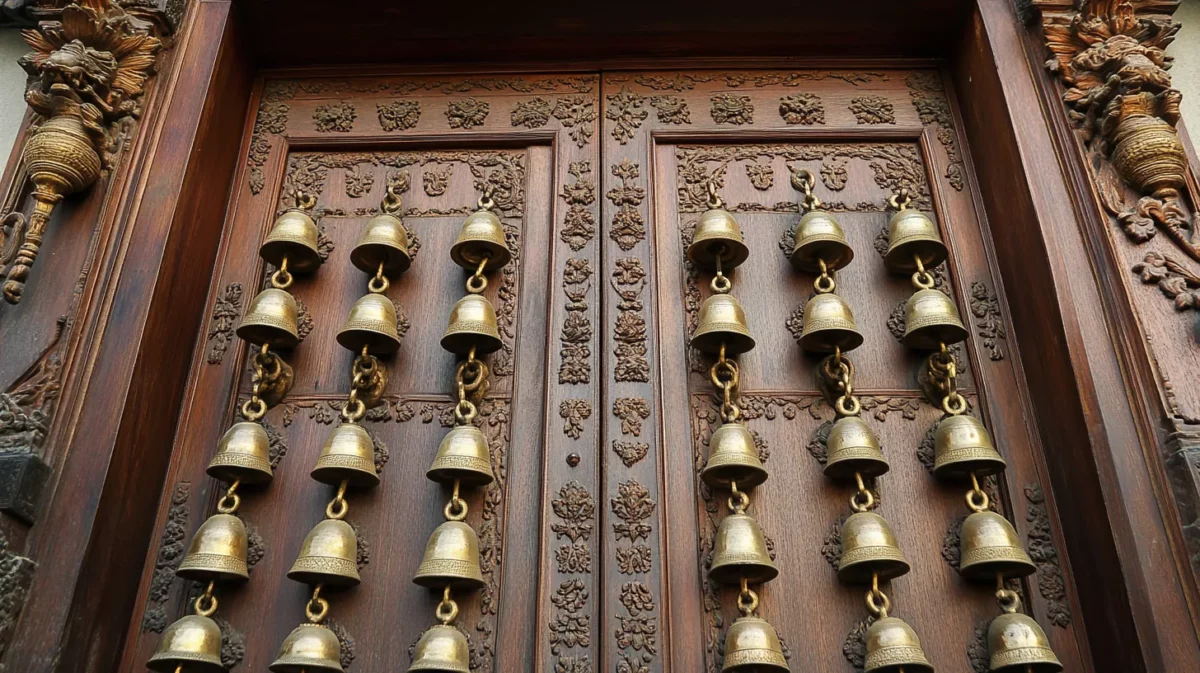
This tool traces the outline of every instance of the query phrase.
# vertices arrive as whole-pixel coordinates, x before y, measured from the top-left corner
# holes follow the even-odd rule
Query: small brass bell
[[[960,531],[960,574],[970,579],[992,579],[999,573],[1007,577],[1028,575],[1036,571],[1036,565],[1031,561],[1011,523],[1000,514],[988,511],[971,513],[963,522]]]
[[[724,649],[725,655],[721,673],[764,673],[790,670],[782,649],[782,645],[774,628],[768,621],[756,616],[746,615],[738,618],[730,627],[725,640]]]
[[[974,417],[965,414],[949,416],[940,421],[935,432],[934,447],[935,451],[934,474],[941,478],[959,479],[967,477],[973,472],[980,477],[1000,473],[1005,469],[1006,463],[995,447],[989,433],[981,421]]]
[[[304,540],[299,555],[287,575],[290,579],[309,585],[323,584],[331,586],[354,586],[360,582],[357,564],[357,537],[352,527],[343,520],[325,519],[312,528]]]
[[[375,469],[374,444],[368,432],[359,425],[350,423],[340,423],[327,438],[310,476],[321,483],[337,486],[344,480],[348,481],[350,486],[357,488],[368,488],[376,486],[380,481]]]
[[[910,567],[898,545],[896,537],[887,521],[880,515],[870,511],[853,513],[843,524],[840,532],[841,550],[838,572],[839,580],[850,583],[871,582],[873,574],[878,573],[880,581],[901,576],[909,572]]]
[[[283,259],[287,259],[289,271],[304,273],[316,270],[323,262],[318,250],[319,231],[316,224],[308,213],[298,208],[291,208],[280,215],[260,247],[260,257],[277,268],[282,267]]]
[[[795,243],[790,258],[791,262],[796,269],[809,273],[817,273],[821,272],[820,261],[824,262],[827,270],[831,271],[848,266],[854,256],[853,250],[848,242],[843,229],[831,213],[823,210],[811,210],[802,216],[795,229]]]
[[[878,438],[864,420],[857,416],[845,416],[836,421],[831,428],[827,440],[827,458],[824,470],[826,476],[836,479],[852,479],[857,472],[865,477],[875,477],[886,473],[889,469],[889,465],[882,452]]]
[[[270,461],[270,444],[268,435],[261,424],[243,421],[235,424],[226,431],[219,441],[216,453],[210,462],[206,471],[208,475],[220,480],[231,483],[238,480],[246,484],[256,484],[269,482],[273,477],[273,470]]]
[[[886,268],[894,272],[914,272],[917,268],[915,258],[920,258],[923,265],[927,270],[948,259],[948,251],[940,236],[936,226],[925,214],[915,209],[901,209],[892,216],[888,224],[889,244],[884,260]]]
[[[938,348],[940,344],[950,345],[966,340],[968,333],[960,319],[955,303],[944,293],[935,289],[922,289],[914,293],[908,300],[905,307],[906,329],[901,341],[908,348],[932,350]]]
[[[409,241],[408,233],[402,222],[396,215],[385,212],[374,217],[369,221],[363,234],[350,253],[351,262],[358,269],[369,274],[377,274],[382,263],[384,273],[402,273],[411,266],[411,256],[408,249]]]
[[[247,556],[248,552],[248,535],[244,524],[240,518],[229,514],[214,514],[203,523],[193,537],[186,556],[176,571],[177,576],[185,579],[203,582],[222,580],[248,580]]]
[[[707,353],[719,353],[722,344],[726,345],[726,355],[735,355],[747,352],[754,348],[755,342],[748,327],[744,309],[736,298],[728,294],[714,294],[706,299],[700,307],[698,325],[691,339],[691,345],[698,350]]]
[[[418,641],[414,649],[411,664],[407,671],[433,671],[441,673],[470,673],[470,657],[469,644],[465,636],[456,627],[445,624],[438,624],[425,631]]]
[[[481,260],[486,256],[488,260],[483,270],[488,271],[502,268],[511,261],[511,252],[506,243],[504,229],[499,219],[491,210],[481,207],[466,218],[456,241],[451,248],[450,254],[453,261],[458,265],[472,272],[477,269]]]
[[[169,625],[163,633],[153,654],[147,663],[149,669],[163,673],[174,673],[180,666],[190,673],[224,673],[226,669],[221,662],[222,637],[219,626],[210,618],[198,615],[188,615]]]
[[[913,629],[905,621],[892,617],[882,617],[873,622],[868,629],[865,637],[866,653],[863,673],[898,673],[902,671],[916,673],[933,673],[934,669],[925,656],[919,638]]]
[[[368,293],[358,299],[352,308],[342,328],[336,336],[337,342],[345,348],[357,353],[365,346],[370,353],[383,354],[395,353],[400,348],[401,342],[397,327],[397,314],[392,300],[382,294]]]
[[[1046,634],[1033,618],[1021,613],[1006,613],[995,618],[991,623],[988,630],[988,644],[990,657],[989,670],[995,673],[1007,672],[1016,673],[1056,673],[1063,670],[1063,666],[1051,648]]]
[[[739,224],[732,214],[722,207],[706,209],[696,226],[693,240],[687,251],[687,258],[702,269],[716,269],[716,258],[720,257],[723,272],[736,267],[745,262],[749,255],[749,247],[745,244]]]
[[[708,459],[701,475],[705,483],[714,488],[726,487],[731,482],[736,482],[740,489],[750,489],[766,481],[768,474],[759,457],[752,433],[741,423],[725,423],[712,433],[709,444],[710,448]]]
[[[474,347],[478,356],[498,351],[502,346],[495,309],[489,300],[478,294],[468,294],[456,302],[451,312],[448,325],[440,342],[444,349],[455,354],[465,355]]]
[[[305,623],[294,629],[283,642],[276,660],[268,668],[274,673],[313,673],[324,672],[343,673],[340,642],[331,629],[319,624]]]
[[[456,480],[461,481],[464,485],[479,486],[491,483],[495,479],[491,467],[490,451],[486,437],[478,428],[470,425],[457,425],[450,430],[441,442],[434,460],[426,475],[429,479],[442,483],[450,483]]]
[[[413,580],[418,585],[433,588],[442,588],[446,586],[471,590],[484,586],[479,557],[479,540],[474,530],[468,525],[460,521],[446,521],[435,529],[428,540],[422,561]]]
[[[287,349],[293,348],[300,342],[297,323],[298,309],[295,299],[289,292],[275,288],[267,288],[255,296],[236,330],[237,336],[250,343],[258,345],[265,344],[274,348]]]
[[[802,332],[798,342],[802,349],[814,352],[831,353],[840,348],[843,352],[852,350],[862,344],[863,336],[857,329],[852,310],[845,300],[833,293],[821,293],[813,296],[807,303],[804,310]]]
[[[767,548],[765,535],[756,520],[750,515],[736,511],[721,519],[715,536],[709,577],[712,582],[737,585],[744,576],[750,583],[765,583],[778,576],[778,568],[771,559]]]

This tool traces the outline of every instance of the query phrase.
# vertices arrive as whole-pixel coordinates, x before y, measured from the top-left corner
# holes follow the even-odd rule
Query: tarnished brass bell
[[[248,552],[248,535],[244,524],[240,518],[229,514],[214,514],[203,523],[193,537],[186,555],[176,572],[179,577],[202,582],[222,580],[248,580],[247,556]]]
[[[484,270],[488,271],[502,268],[511,261],[511,252],[507,246],[503,227],[499,219],[491,210],[481,207],[466,218],[456,241],[451,248],[450,254],[453,261],[465,269],[475,272],[484,256],[488,258]]]
[[[381,263],[385,273],[402,273],[411,266],[411,256],[408,249],[409,241],[408,233],[400,218],[393,214],[385,212],[374,217],[369,221],[363,234],[350,253],[350,258],[353,265],[364,273],[374,274],[378,271]]]
[[[954,479],[965,478],[973,472],[979,477],[1000,473],[1005,469],[1006,463],[995,447],[989,433],[981,421],[971,415],[950,415],[940,421],[935,432],[934,446],[935,450],[934,472],[937,477]]]
[[[304,273],[316,270],[323,262],[318,250],[319,230],[311,215],[299,208],[290,208],[279,216],[260,247],[260,256],[269,263],[278,268],[282,267],[282,262],[286,258],[288,271]]]
[[[971,579],[994,579],[998,573],[1008,577],[1029,575],[1036,571],[1036,567],[1023,547],[1016,531],[1010,522],[1001,515],[990,511],[972,513],[963,522],[960,529],[960,574]]]
[[[294,629],[283,642],[276,660],[268,667],[274,673],[313,673],[324,672],[343,673],[340,642],[332,630],[320,624],[305,623]]]
[[[687,258],[702,269],[711,270],[716,269],[716,259],[720,258],[722,271],[728,271],[745,262],[749,255],[749,247],[745,244],[739,224],[732,214],[722,207],[707,209],[701,216],[696,226],[692,242],[687,249]]]
[[[836,479],[853,479],[856,472],[865,477],[875,477],[886,473],[889,469],[889,465],[882,452],[878,438],[864,420],[856,415],[839,418],[830,429],[827,441],[826,463],[824,469],[824,475]]]
[[[865,637],[866,653],[863,673],[898,673],[902,671],[917,673],[933,673],[934,669],[925,656],[919,638],[913,629],[903,620],[892,617],[883,617],[873,622],[868,629]]]
[[[153,654],[147,663],[149,669],[163,673],[174,673],[180,666],[189,673],[224,673],[225,669],[220,660],[222,640],[219,626],[210,618],[198,615],[188,615],[169,625],[164,631]]]
[[[843,229],[831,213],[823,210],[810,210],[801,217],[795,228],[795,242],[790,258],[794,267],[802,272],[817,273],[821,272],[820,261],[824,262],[828,272],[848,266],[854,257],[853,249],[848,242]]]
[[[397,316],[394,302],[383,294],[369,293],[358,299],[352,308],[342,328],[336,336],[337,342],[345,348],[357,353],[365,346],[371,354],[391,354],[400,349],[401,341],[397,327]]]
[[[326,441],[312,471],[310,476],[319,482],[337,486],[344,480],[349,481],[349,485],[356,488],[369,488],[377,485],[380,481],[375,469],[374,452],[374,444],[368,432],[358,424],[342,423],[335,428]]]
[[[968,333],[959,317],[958,311],[953,301],[945,293],[935,289],[922,289],[914,293],[908,300],[905,307],[906,329],[901,341],[908,348],[932,350],[938,348],[940,344],[950,345],[966,340]]]
[[[839,347],[843,352],[853,350],[862,344],[863,336],[857,329],[852,310],[846,301],[836,294],[830,293],[821,293],[813,296],[807,303],[804,310],[802,332],[798,342],[803,350],[832,354]]]
[[[429,479],[442,483],[450,483],[459,479],[464,485],[486,485],[493,481],[494,477],[491,467],[490,451],[486,437],[482,431],[472,425],[455,425],[441,442],[434,460],[426,475]]]
[[[268,288],[257,294],[251,302],[236,331],[238,337],[250,343],[258,345],[266,344],[274,348],[287,349],[293,348],[300,342],[297,323],[298,309],[295,298],[288,292],[275,288]]]
[[[422,561],[413,580],[418,585],[433,588],[442,588],[446,586],[471,590],[482,587],[484,583],[480,567],[479,542],[475,531],[468,525],[460,521],[446,521],[435,529],[428,540]]]
[[[709,456],[701,475],[705,483],[714,488],[724,487],[735,481],[740,489],[750,489],[766,481],[768,474],[759,457],[752,433],[741,423],[725,423],[712,433],[709,444]]]
[[[940,236],[936,226],[925,214],[915,209],[903,209],[896,212],[891,218],[888,225],[889,245],[884,260],[886,268],[894,272],[912,272],[917,270],[916,258],[920,258],[923,266],[927,269],[931,268],[944,261],[948,255],[948,251]]]
[[[909,572],[910,567],[898,545],[896,537],[887,521],[880,515],[870,511],[853,513],[843,524],[840,532],[841,554],[838,570],[839,580],[850,583],[871,582],[873,574],[878,573],[880,581],[901,576]]]
[[[724,647],[725,656],[721,673],[763,673],[790,670],[782,649],[782,645],[774,628],[768,621],[756,616],[747,615],[739,617],[731,626],[726,636]]]
[[[726,355],[735,355],[747,352],[754,348],[755,341],[750,332],[743,307],[736,298],[728,294],[714,294],[706,299],[700,307],[697,327],[691,339],[691,346],[705,353],[718,353],[722,344],[726,345]]]
[[[441,340],[442,347],[446,350],[459,355],[466,355],[474,346],[477,354],[482,355],[494,352],[502,347],[495,309],[488,299],[478,294],[468,294],[456,302],[451,312],[447,328]]]
[[[737,585],[744,576],[750,583],[765,583],[775,578],[779,571],[769,554],[764,533],[756,520],[750,515],[735,511],[722,519],[715,534],[709,578],[712,582]]]
[[[330,586],[354,586],[360,582],[357,564],[357,537],[352,527],[344,521],[335,519],[325,519],[312,528],[303,542],[299,555],[287,574],[288,578],[305,584],[324,584]]]
[[[1047,636],[1043,630],[1032,617],[1021,613],[1005,613],[995,618],[991,623],[988,630],[988,644],[990,657],[989,670],[995,673],[1007,672],[1016,673],[1056,673],[1063,670],[1063,666],[1050,646]]]
[[[425,631],[418,641],[413,651],[412,662],[407,671],[433,671],[441,673],[470,673],[470,657],[469,644],[465,636],[456,627],[445,624],[438,624]]]
[[[273,477],[273,471],[270,460],[270,444],[268,435],[261,424],[243,421],[235,424],[226,431],[219,441],[217,450],[206,470],[208,475],[220,480],[231,483],[239,480],[245,484],[268,483]]]

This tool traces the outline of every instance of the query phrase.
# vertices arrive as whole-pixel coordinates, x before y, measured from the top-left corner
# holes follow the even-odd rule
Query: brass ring
[[[912,282],[915,287],[922,290],[931,289],[935,286],[935,279],[929,272],[918,271],[913,273],[912,278]]]
[[[1020,609],[1021,603],[1020,596],[1014,591],[1004,588],[996,590],[995,596],[1001,609],[1007,613],[1015,613]]]
[[[318,624],[327,616],[329,609],[329,603],[325,599],[315,596],[305,605],[305,613],[307,618],[311,623]],[[314,603],[318,605],[319,610],[315,611],[312,608]]]
[[[722,418],[725,423],[733,423],[738,421],[741,416],[740,408],[735,404],[722,405]]]
[[[240,497],[235,493],[227,493],[217,502],[217,512],[224,514],[234,514],[240,506]],[[226,505],[226,501],[232,501],[232,504]]]
[[[907,188],[901,188],[898,192],[892,195],[888,199],[888,204],[893,208],[897,210],[904,210],[911,204],[912,200],[911,196]]]
[[[335,520],[343,520],[348,513],[348,502],[340,495],[329,502],[326,508],[326,514],[327,518]]]
[[[748,616],[754,613],[758,609],[759,601],[757,593],[747,588],[739,592],[737,602],[739,611],[744,615]]]
[[[465,399],[461,399],[454,409],[454,413],[457,424],[462,425],[470,425],[477,416],[477,409],[473,403]]]
[[[280,268],[273,273],[270,280],[273,288],[283,290],[287,290],[293,284],[294,278],[285,268]]]
[[[316,197],[313,195],[301,190],[295,193],[295,202],[297,207],[304,210],[310,210],[316,205]]]
[[[387,291],[390,286],[389,280],[381,274],[377,274],[368,281],[368,289],[370,293],[381,294]]]
[[[982,512],[988,509],[990,501],[989,496],[982,490],[973,488],[967,492],[965,499],[968,508],[975,512]],[[980,502],[974,502],[977,496]]]
[[[482,293],[487,287],[488,281],[485,276],[476,274],[469,277],[466,282],[467,293],[476,294]]]
[[[343,407],[341,414],[344,419],[349,422],[355,422],[361,419],[366,414],[366,404],[361,400],[357,399],[357,390],[351,390],[351,398]]]
[[[866,602],[869,610],[875,615],[879,617],[885,617],[890,609],[890,600],[885,593],[874,588],[866,591]],[[879,602],[882,604],[877,603],[877,596]]]
[[[875,499],[872,493],[866,489],[854,492],[850,499],[850,505],[852,510],[859,513],[870,511],[875,505]],[[859,502],[860,496],[863,497],[863,501]]]
[[[477,208],[484,210],[490,210],[495,207],[495,201],[490,197],[490,188],[487,193],[479,198],[477,202]]]
[[[456,602],[447,598],[443,598],[436,607],[435,614],[440,623],[444,625],[448,625],[454,622],[458,614],[459,610]]]
[[[257,397],[252,397],[242,404],[241,411],[245,419],[252,422],[259,420],[265,415],[267,408],[266,402]]]
[[[721,294],[726,294],[730,292],[732,288],[732,281],[722,273],[716,274],[710,282],[710,286],[714,293]]]
[[[832,293],[836,287],[836,283],[832,277],[826,273],[817,277],[814,281],[813,286],[817,293],[822,294]]]
[[[742,491],[735,491],[728,499],[727,504],[730,510],[736,513],[742,513],[748,508],[750,501],[748,494]]]
[[[468,506],[465,500],[458,497],[452,497],[444,507],[443,512],[445,519],[449,521],[462,521],[466,519],[468,512]]]
[[[943,410],[950,415],[960,415],[966,411],[968,406],[966,399],[960,393],[954,392],[943,398],[941,405]]]
[[[740,378],[739,369],[735,360],[731,360],[725,359],[714,363],[710,370],[710,379],[716,388],[724,390],[727,384],[732,388],[737,388]]]
[[[842,395],[837,398],[834,405],[837,412],[843,416],[857,416],[861,411],[861,404],[857,397],[850,395]]]
[[[218,600],[210,593],[206,592],[195,599],[194,608],[197,615],[204,617],[208,617],[216,612],[218,605]],[[204,607],[207,601],[207,607]]]

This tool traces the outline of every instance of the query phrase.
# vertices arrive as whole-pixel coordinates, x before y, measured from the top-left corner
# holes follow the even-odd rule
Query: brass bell
[[[870,583],[874,574],[878,574],[881,581],[901,576],[909,572],[910,567],[898,545],[896,537],[887,521],[876,513],[868,511],[852,514],[842,525],[840,534],[841,554],[838,570],[839,580],[850,583]]]
[[[795,242],[790,258],[791,262],[796,269],[810,273],[817,273],[821,271],[820,262],[824,262],[827,270],[831,271],[848,266],[854,256],[853,250],[848,242],[843,229],[831,213],[823,210],[809,210],[797,223],[795,231]]]
[[[260,247],[260,255],[264,260],[278,268],[282,267],[282,262],[286,257],[289,271],[304,273],[316,270],[323,261],[318,250],[319,231],[317,225],[308,213],[298,208],[291,208],[280,215]]]
[[[960,319],[955,303],[945,293],[935,289],[921,289],[910,296],[905,306],[906,329],[901,341],[908,348],[932,350],[938,348],[940,344],[949,345],[967,340],[968,333]]]
[[[352,264],[361,271],[371,274],[377,273],[382,263],[384,273],[402,273],[411,266],[411,256],[408,249],[409,241],[408,232],[400,219],[395,215],[385,212],[374,217],[369,221],[363,234],[351,252],[350,257]]]
[[[1021,673],[1056,673],[1063,670],[1063,666],[1051,648],[1046,634],[1033,618],[1021,613],[1005,613],[995,618],[991,623],[988,630],[988,644],[990,657],[989,670],[996,673],[1004,672]]]
[[[248,552],[248,535],[244,524],[241,519],[230,514],[214,514],[203,523],[193,537],[186,556],[176,571],[177,577],[202,582],[222,580],[248,580],[247,556]]]
[[[775,578],[779,571],[769,554],[764,533],[756,520],[751,516],[742,512],[735,511],[721,520],[714,539],[711,565],[708,576],[712,582],[737,585],[744,576],[750,583],[765,583]]]
[[[721,673],[764,673],[790,670],[783,652],[781,643],[773,626],[763,618],[750,615],[745,615],[738,618],[730,627],[725,640],[724,649],[725,655]]]
[[[378,485],[380,480],[376,472],[374,456],[374,444],[368,432],[359,425],[351,423],[340,423],[327,439],[310,475],[314,480],[331,485],[339,485],[343,480],[348,481],[350,486],[357,488],[369,488]]]
[[[336,519],[325,519],[312,528],[303,542],[299,555],[287,574],[287,578],[306,584],[323,584],[331,586],[354,586],[360,582],[357,564],[357,538],[353,528],[344,521]]]
[[[920,258],[923,265],[927,270],[948,259],[948,251],[940,236],[936,225],[923,213],[915,209],[901,209],[892,216],[888,224],[889,244],[884,260],[886,268],[894,272],[912,272],[917,270],[916,258]]]
[[[990,511],[974,512],[966,518],[960,527],[960,574],[970,579],[993,579],[998,573],[1008,577],[1029,575],[1036,571],[1036,565],[1031,561],[1011,523],[1000,514]]]
[[[283,642],[276,660],[268,668],[274,673],[309,673],[324,672],[343,673],[340,642],[332,630],[320,624],[305,623],[294,629]]]
[[[498,330],[498,324],[495,309],[488,299],[478,294],[468,294],[456,302],[451,312],[448,325],[440,342],[444,349],[455,354],[465,355],[474,347],[478,355],[488,354],[500,349],[502,345]]]
[[[899,673],[903,671],[915,673],[933,673],[934,669],[925,656],[919,638],[913,629],[903,620],[892,617],[882,617],[870,624],[865,637],[866,654],[863,673]]]
[[[464,485],[479,486],[491,483],[494,479],[491,467],[490,452],[486,436],[476,427],[469,425],[455,425],[441,442],[434,460],[426,475],[429,479],[442,483],[450,483],[459,479]]]
[[[163,673],[174,673],[180,666],[190,673],[224,673],[226,669],[221,662],[222,637],[219,626],[210,618],[198,615],[188,615],[169,625],[164,631],[153,654],[147,663],[149,669]]]
[[[706,299],[700,307],[698,325],[691,339],[691,345],[699,351],[717,354],[725,343],[727,355],[735,355],[747,352],[755,347],[755,341],[749,330],[744,309],[736,298],[728,294],[714,294]]]
[[[804,310],[802,332],[798,342],[803,350],[816,352],[831,353],[840,348],[843,352],[852,350],[862,344],[863,336],[857,329],[852,310],[845,300],[833,293],[821,293],[813,296],[807,303]]]
[[[338,344],[353,352],[359,353],[365,345],[369,353],[384,354],[395,353],[401,347],[401,339],[398,332],[396,308],[391,299],[379,293],[369,293],[356,300],[342,328],[336,336]]]
[[[425,631],[416,644],[408,671],[432,671],[448,673],[470,673],[470,657],[469,644],[463,633],[453,626],[445,624],[438,624]]]
[[[300,342],[297,324],[298,309],[295,298],[288,292],[275,288],[267,288],[255,296],[236,330],[237,336],[250,343],[258,345],[266,344],[274,348],[287,349],[293,348]]]
[[[713,488],[727,487],[730,482],[736,482],[740,489],[749,489],[761,484],[767,480],[768,474],[759,457],[752,433],[741,423],[725,423],[712,433],[709,444],[710,448],[708,459],[701,475],[705,483]]]
[[[481,588],[484,584],[480,566],[479,541],[475,531],[466,523],[459,521],[446,521],[435,529],[428,540],[422,561],[413,580],[418,585],[433,588],[442,588],[446,586],[471,590]]]
[[[965,414],[948,416],[939,422],[935,432],[934,446],[935,450],[934,473],[941,478],[959,479],[967,477],[973,472],[978,476],[998,474],[1006,468],[1006,462],[996,449],[989,433],[981,421],[974,417]]]
[[[461,267],[473,272],[477,269],[481,260],[486,256],[488,260],[484,268],[485,271],[502,268],[511,261],[511,252],[506,243],[504,229],[499,219],[491,210],[480,208],[467,217],[463,224],[456,242],[452,245],[450,253],[452,260]]]
[[[865,477],[875,477],[886,473],[889,469],[889,465],[882,452],[878,438],[864,420],[857,416],[845,416],[836,421],[830,429],[827,441],[826,463],[824,467],[824,475],[836,479],[852,479],[857,472]]]
[[[239,480],[245,484],[256,484],[270,482],[273,477],[273,471],[270,461],[270,448],[269,437],[261,424],[243,421],[235,424],[226,431],[219,441],[217,450],[206,470],[208,475],[220,480],[231,483]]]
[[[716,269],[716,258],[720,257],[723,272],[736,267],[745,262],[749,255],[749,247],[745,244],[739,224],[732,214],[722,207],[706,209],[696,226],[692,242],[687,249],[687,258],[702,269]]]

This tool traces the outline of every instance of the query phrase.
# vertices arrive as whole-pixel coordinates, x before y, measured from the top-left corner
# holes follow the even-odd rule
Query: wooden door
[[[403,670],[440,597],[410,582],[448,494],[422,474],[452,420],[454,358],[437,344],[466,275],[447,256],[459,226],[486,187],[494,193],[515,260],[487,290],[498,311],[504,347],[490,358],[494,380],[478,422],[490,439],[497,482],[470,496],[470,524],[480,532],[485,588],[461,601],[473,671],[719,671],[737,593],[709,585],[705,573],[724,500],[697,479],[717,417],[707,358],[687,346],[709,278],[685,262],[684,252],[711,185],[740,221],[752,256],[732,277],[759,345],[742,358],[741,405],[772,478],[755,490],[753,512],[765,528],[781,576],[761,590],[762,614],[778,629],[793,671],[847,671],[863,665],[864,589],[836,581],[837,529],[852,490],[821,476],[822,436],[834,414],[813,379],[819,360],[797,348],[800,313],[813,281],[786,260],[799,210],[793,174],[805,168],[818,177],[816,193],[845,226],[857,258],[838,278],[839,291],[853,307],[866,344],[852,354],[866,420],[880,436],[893,469],[876,486],[913,570],[889,586],[894,612],[916,627],[930,660],[942,671],[986,669],[983,629],[997,611],[990,587],[965,583],[954,570],[963,488],[937,483],[929,472],[932,427],[942,413],[921,394],[922,357],[897,342],[910,282],[883,269],[888,197],[903,187],[938,224],[952,257],[934,271],[938,286],[954,298],[972,337],[958,350],[961,392],[992,432],[1010,467],[988,490],[1027,541],[1039,572],[1018,588],[1069,671],[1087,666],[1076,634],[1078,611],[1068,563],[1055,552],[1056,515],[1036,437],[1024,422],[1031,412],[1004,299],[990,260],[969,150],[963,144],[941,71],[882,68],[870,70],[624,72],[529,75],[264,75],[250,113],[210,301],[158,515],[162,539],[148,560],[123,670],[141,670],[166,624],[184,613],[199,589],[173,577],[192,533],[212,511],[223,487],[203,474],[213,448],[251,390],[247,351],[232,330],[266,275],[256,247],[295,189],[315,194],[325,264],[292,288],[302,305],[302,344],[285,358],[295,368],[295,386],[265,418],[277,467],[273,484],[244,492],[241,515],[252,531],[250,582],[218,591],[227,663],[235,670],[265,670],[288,632],[303,620],[309,589],[284,578],[306,533],[320,519],[333,492],[307,476],[347,394],[352,356],[333,339],[366,282],[347,255],[391,184],[403,195],[403,219],[413,235],[414,264],[387,292],[400,308],[404,347],[389,361],[386,396],[364,422],[377,441],[382,485],[349,497],[363,584],[328,596],[347,672]]]

